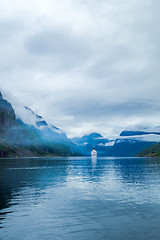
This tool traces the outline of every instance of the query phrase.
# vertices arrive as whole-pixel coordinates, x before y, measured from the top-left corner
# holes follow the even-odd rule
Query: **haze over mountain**
[[[28,107],[24,107],[24,112],[27,113],[23,115],[23,119],[15,115],[15,112],[12,106],[8,101],[4,99],[0,92],[0,157],[7,156],[14,156],[18,155],[23,156],[33,156],[48,155],[46,154],[53,155],[72,155],[76,153],[76,148],[73,143],[69,140],[64,132],[58,128],[52,125],[48,125],[46,121],[40,116],[36,114]],[[27,116],[26,121],[25,116]]]
[[[97,133],[93,133],[88,135],[86,135],[80,138],[73,138],[72,141],[76,144],[78,145],[81,150],[81,152],[85,154],[86,155],[90,155],[91,150],[95,147],[97,151],[99,156],[134,156],[138,155],[139,153],[149,147],[158,142],[160,142],[160,131],[153,131],[155,132],[149,131],[135,131],[131,130],[133,131],[122,131],[118,137],[114,139],[107,139],[101,135]],[[160,130],[160,128],[155,128],[155,130]]]

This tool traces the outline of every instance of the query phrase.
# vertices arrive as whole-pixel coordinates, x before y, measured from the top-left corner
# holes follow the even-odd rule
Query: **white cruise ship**
[[[97,157],[97,152],[94,147],[93,150],[91,152],[91,157]]]

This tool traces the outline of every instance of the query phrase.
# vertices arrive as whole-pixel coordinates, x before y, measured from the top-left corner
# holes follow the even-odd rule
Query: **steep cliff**
[[[16,120],[14,111],[11,105],[7,100],[3,99],[1,92],[0,94],[0,133],[2,134],[6,132],[6,130],[16,124]]]

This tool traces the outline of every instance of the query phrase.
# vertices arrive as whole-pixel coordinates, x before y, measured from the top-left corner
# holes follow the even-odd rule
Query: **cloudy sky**
[[[159,13],[160,2],[155,0],[48,0],[0,0],[0,88],[11,96],[10,100],[14,102],[14,98],[19,102],[30,107],[39,114],[58,127],[62,128],[70,137],[82,135],[94,131],[98,131],[106,137],[117,134],[123,129],[136,127],[160,125],[160,17]]]

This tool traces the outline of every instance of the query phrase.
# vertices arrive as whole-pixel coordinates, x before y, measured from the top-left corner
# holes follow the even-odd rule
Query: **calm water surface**
[[[21,159],[0,159],[0,240],[53,240],[72,240],[76,239],[85,240],[99,240],[103,239],[110,240],[145,240],[160,239],[160,159],[153,158],[101,158],[95,159],[87,158],[70,157],[66,158],[43,158]]]

